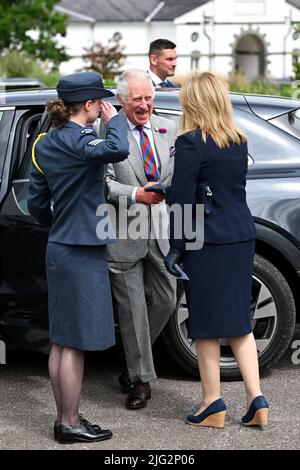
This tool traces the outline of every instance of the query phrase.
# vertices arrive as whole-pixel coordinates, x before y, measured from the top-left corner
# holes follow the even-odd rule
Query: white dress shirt
[[[167,82],[167,79],[163,80],[162,80],[155,74],[149,69],[148,68],[147,72],[151,79],[155,87],[155,88],[159,88],[161,83],[164,82],[168,83]]]

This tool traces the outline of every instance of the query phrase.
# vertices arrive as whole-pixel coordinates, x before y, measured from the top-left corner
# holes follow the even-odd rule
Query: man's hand
[[[109,123],[108,122],[110,119],[118,114],[115,108],[110,102],[101,100],[100,104],[101,116],[101,120],[104,122],[105,126]]]
[[[158,183],[156,182],[149,182],[143,187],[138,188],[136,194],[135,198],[137,203],[141,203],[146,205],[157,204],[163,201],[165,198],[162,194],[151,192],[146,192],[145,193],[144,188],[155,185]]]

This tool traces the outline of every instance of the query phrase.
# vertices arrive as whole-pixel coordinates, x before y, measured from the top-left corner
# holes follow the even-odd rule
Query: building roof
[[[299,9],[300,9],[300,0],[286,0],[286,2]]]
[[[80,0],[61,0],[56,8],[60,11],[68,15],[71,21],[86,22],[112,22],[145,21],[146,19],[154,21],[172,21],[186,13],[193,10],[206,3],[211,0],[166,0],[162,1],[158,0],[89,0],[88,5],[84,2]],[[289,4],[300,9],[300,0],[285,0]]]
[[[98,22],[113,21],[111,22],[143,21],[147,18],[154,21],[172,21],[176,18],[208,2],[210,0],[163,0],[165,1],[156,0],[89,0],[88,4],[79,0],[61,0],[56,8],[60,12],[68,14],[70,20],[81,22],[90,22],[94,21]]]

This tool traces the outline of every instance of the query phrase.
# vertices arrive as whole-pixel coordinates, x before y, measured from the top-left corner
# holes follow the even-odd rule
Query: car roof
[[[48,101],[55,100],[57,97],[57,93],[55,89],[44,89],[40,90],[34,90],[12,91],[6,93],[0,94],[0,103],[10,105],[21,106],[29,104],[36,105],[44,105]],[[165,89],[163,90],[156,90],[156,100],[171,109],[180,109],[179,100],[178,102],[179,90],[177,89]],[[244,99],[242,94],[231,94],[234,103],[243,103]],[[111,88],[111,91],[115,93],[117,91]],[[114,102],[116,98],[110,98]]]
[[[0,77],[0,88],[4,91],[20,90],[37,89],[46,88],[45,84],[38,80],[39,79],[31,78],[16,77],[4,78]]]
[[[300,108],[300,101],[289,98],[275,96],[261,95],[254,95],[238,93],[230,93],[230,95],[233,106],[242,109],[250,110],[264,119],[270,119],[295,109]],[[0,106],[44,106],[49,101],[57,100],[57,93],[55,89],[42,89],[38,90],[33,90],[13,91],[0,94]],[[179,89],[164,89],[162,90],[156,90],[155,103],[155,107],[177,111],[181,109],[179,98]],[[117,103],[116,96],[109,99],[113,104]],[[110,90],[115,93],[114,89]]]

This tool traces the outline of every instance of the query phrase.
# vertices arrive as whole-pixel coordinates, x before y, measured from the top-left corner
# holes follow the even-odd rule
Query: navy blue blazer
[[[209,135],[205,144],[202,140],[201,130],[187,132],[178,137],[175,146],[175,164],[172,185],[167,192],[167,202],[170,206],[175,203],[182,205],[191,203],[195,209],[195,204],[204,204],[205,208],[204,221],[204,242],[215,244],[232,243],[256,239],[256,231],[253,219],[246,201],[246,176],[248,164],[248,158],[247,143],[235,144],[227,148],[219,148]],[[174,221],[171,216],[170,225],[170,246],[184,250],[185,239],[176,240],[174,236]],[[207,196],[206,185],[211,189],[212,196]]]
[[[28,209],[30,214],[40,223],[51,227],[49,235],[49,241],[67,244],[82,245],[100,245],[109,243],[113,237],[111,227],[106,227],[109,222],[108,211],[105,205],[104,192],[105,188],[104,175],[107,163],[115,163],[126,159],[129,153],[129,146],[127,138],[127,122],[123,115],[114,116],[109,122],[106,131],[106,140],[99,139],[95,130],[90,127],[83,127],[69,120],[64,126],[53,129],[39,140],[35,147],[35,153],[36,165],[32,165],[28,195]]]

